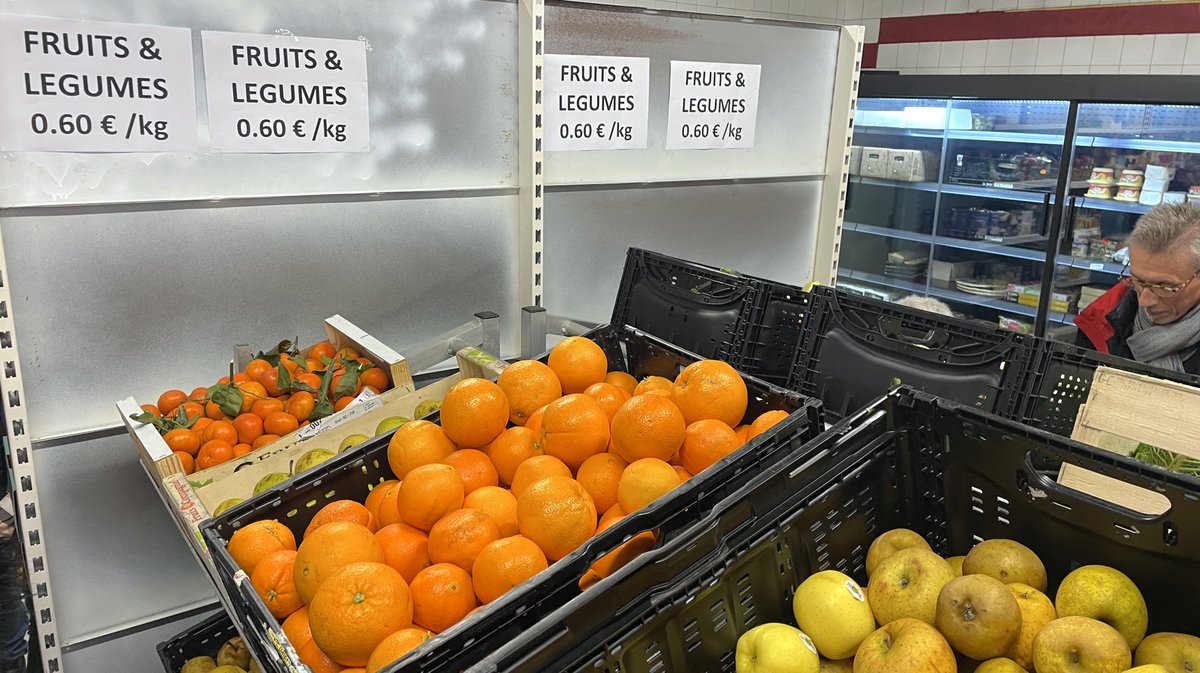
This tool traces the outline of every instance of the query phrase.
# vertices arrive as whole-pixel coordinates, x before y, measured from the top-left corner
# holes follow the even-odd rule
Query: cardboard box
[[[1142,187],[1143,193],[1147,191],[1162,193],[1166,191],[1170,182],[1169,178],[1145,178]]]
[[[862,152],[863,148],[860,146],[852,146],[850,150],[848,171],[849,175],[860,175]]]
[[[1153,164],[1145,166],[1144,176],[1145,180],[1170,180],[1174,178],[1175,171],[1174,167],[1170,167],[1161,165],[1154,165]]]
[[[889,149],[887,162],[888,168],[888,179],[910,182],[920,182],[926,179],[924,156],[920,150]]]
[[[975,262],[967,261],[951,263],[934,259],[930,266],[930,278],[932,286],[947,289],[952,289],[954,280],[972,278],[975,272]]]
[[[889,150],[885,148],[871,147],[863,147],[861,157],[860,173],[864,177],[883,179],[888,179],[888,170]]]

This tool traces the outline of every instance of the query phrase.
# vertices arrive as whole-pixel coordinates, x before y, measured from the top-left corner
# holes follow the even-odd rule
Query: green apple
[[[1168,632],[1159,632],[1145,637],[1137,647],[1133,662],[1135,666],[1154,664],[1161,664],[1168,668],[1171,673],[1194,673],[1200,669],[1200,638],[1188,634]]]
[[[1145,635],[1148,624],[1148,612],[1146,603],[1138,587],[1128,576],[1113,568],[1102,565],[1086,565],[1075,569],[1064,578],[1055,595],[1055,605],[1057,617],[1079,616],[1092,618],[1112,626],[1124,637],[1130,650],[1135,649]]]
[[[955,556],[946,557],[946,560],[950,565],[955,574],[955,577],[959,577],[963,575],[963,563],[966,557],[962,555],[957,555]]]
[[[391,416],[380,421],[375,430],[375,436],[378,436],[390,431],[395,428],[400,427],[411,420],[402,416]]]
[[[253,495],[257,495],[274,487],[290,478],[291,474],[280,472],[267,474],[257,482],[253,489]]]
[[[414,418],[422,418],[440,409],[442,402],[441,400],[425,400],[418,404],[414,410],[413,414]]]
[[[1021,543],[1008,539],[989,539],[979,543],[970,550],[962,564],[962,574],[984,574],[1005,583],[1017,582],[1031,586],[1041,592],[1045,592],[1047,587],[1047,578],[1044,564],[1033,551]]]
[[[1014,661],[1023,668],[1032,670],[1033,663],[1032,654],[1033,640],[1042,627],[1057,617],[1052,601],[1043,593],[1028,585],[1017,583],[1008,583],[1007,587],[1016,599],[1022,616],[1021,630],[1016,640],[1004,656]]]
[[[931,625],[918,619],[905,617],[893,621],[877,629],[864,640],[855,656],[853,669],[854,673],[901,673],[954,672],[957,668],[955,654],[943,636]]]
[[[344,438],[340,444],[339,443],[338,454],[371,438],[364,434],[351,434]]]
[[[229,498],[219,503],[213,513],[214,517],[219,516],[232,507],[244,501],[242,498]]]
[[[981,662],[975,669],[975,673],[1026,673],[1026,670],[1016,662],[1006,657],[996,657]]]
[[[1035,638],[1033,648],[1034,667],[1038,673],[1121,673],[1130,668],[1131,660],[1130,650],[1123,636],[1108,624],[1091,618],[1079,616],[1068,616],[1055,619],[1042,628]]]
[[[802,631],[788,624],[768,623],[754,627],[740,636],[737,641],[735,655],[735,669],[737,673],[820,673],[820,660],[815,645]]]
[[[875,569],[871,579],[868,597],[872,612],[880,625],[904,617],[913,617],[932,625],[935,620],[938,596],[944,586],[953,579],[953,571],[948,563],[934,552],[918,547],[909,547],[895,552],[882,560]]]
[[[1129,669],[1123,673],[1173,673],[1171,669],[1162,664],[1154,663],[1150,664],[1137,665]]]
[[[858,584],[850,577],[838,571],[827,570],[810,575],[797,589],[793,597],[793,612],[799,629],[809,635],[821,656],[835,660],[845,659],[853,656],[862,640],[875,630],[875,619],[866,598]]]
[[[294,473],[298,474],[308,470],[334,457],[336,454],[328,449],[320,448],[307,451],[296,462],[294,468]]]
[[[865,561],[865,567],[868,578],[872,575],[878,564],[887,557],[900,550],[913,547],[927,550],[931,550],[930,546],[926,540],[914,531],[904,528],[896,528],[885,532],[873,540],[868,549]]]

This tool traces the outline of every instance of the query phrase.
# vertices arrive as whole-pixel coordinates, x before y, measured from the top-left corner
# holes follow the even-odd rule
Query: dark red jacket
[[[1127,338],[1132,332],[1138,306],[1137,297],[1124,283],[1118,283],[1077,315],[1074,321],[1078,329],[1076,345],[1127,359],[1135,359],[1126,342]],[[1192,374],[1200,374],[1200,348],[1197,352],[1184,363],[1186,372]]]

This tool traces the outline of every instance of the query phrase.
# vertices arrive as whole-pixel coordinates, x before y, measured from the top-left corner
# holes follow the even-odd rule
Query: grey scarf
[[[1133,333],[1127,338],[1127,344],[1137,361],[1178,372],[1184,372],[1184,362],[1195,353],[1197,344],[1200,340],[1200,304],[1174,322],[1161,325],[1153,324],[1144,308],[1138,306]]]

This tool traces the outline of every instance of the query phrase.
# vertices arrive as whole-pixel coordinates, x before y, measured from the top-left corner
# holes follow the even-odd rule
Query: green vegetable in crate
[[[791,625],[779,623],[767,623],[754,627],[739,637],[736,644],[735,663],[736,673],[819,673],[820,660],[815,646],[807,635]]]
[[[1193,476],[1200,476],[1200,461],[1190,457],[1144,443],[1140,443],[1136,449],[1130,453],[1130,456],[1140,461],[1176,472]]]
[[[380,421],[375,430],[375,436],[383,434],[401,426],[410,421],[410,419],[402,416],[391,416]]]
[[[257,482],[253,489],[253,495],[257,495],[287,480],[291,475],[287,473],[277,472],[266,475]]]
[[[218,666],[215,661],[211,656],[198,656],[190,659],[184,664],[178,673],[209,673]]]
[[[344,438],[339,445],[338,452],[339,453],[343,452],[371,438],[364,434],[351,434]]]
[[[217,666],[234,666],[244,670],[248,667],[251,659],[250,652],[248,648],[241,637],[235,636],[227,641],[220,649],[216,658]]]
[[[419,419],[429,415],[440,409],[442,403],[441,400],[425,400],[418,404],[414,410],[413,415],[414,417]]]
[[[322,463],[334,457],[336,454],[332,451],[322,448],[310,450],[303,454],[297,461],[294,467],[294,472],[298,474],[313,468]]]
[[[232,507],[245,501],[241,498],[229,498],[219,503],[213,513],[214,517],[219,516]]]

